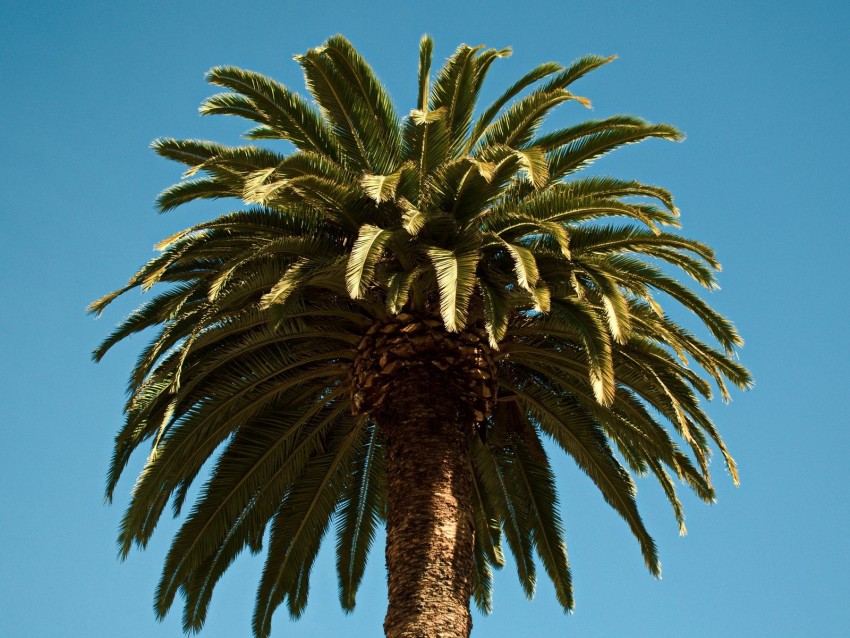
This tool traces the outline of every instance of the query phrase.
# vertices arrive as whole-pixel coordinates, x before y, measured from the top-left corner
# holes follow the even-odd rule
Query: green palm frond
[[[617,116],[608,120],[584,124],[575,129],[568,129],[559,134],[553,134],[553,139],[536,140],[537,145],[552,148],[549,160],[549,171],[551,180],[560,179],[590,164],[596,159],[622,146],[639,142],[653,137],[675,141],[684,139],[682,134],[672,126],[664,124],[653,125],[637,118]]]
[[[399,160],[401,149],[401,142],[398,119],[392,101],[371,68],[349,42],[341,36],[330,37],[323,47],[323,54],[333,61],[334,66],[346,83],[353,87],[361,99],[362,108],[367,112],[367,119],[373,120],[377,129],[378,137],[367,141],[376,151],[381,151],[376,166],[380,171],[390,171],[394,169]]]
[[[433,52],[433,39],[427,34],[421,37],[419,51],[418,87],[417,100],[417,109],[424,112],[427,108],[428,99],[430,88],[430,76]]]
[[[367,558],[378,526],[381,521],[382,504],[386,496],[384,460],[378,437],[378,428],[372,426],[369,438],[365,440],[354,462],[354,471],[346,485],[337,524],[337,568],[339,579],[340,603],[346,612],[354,611],[357,591],[365,570]]]
[[[588,427],[578,430],[572,426],[569,413],[565,411],[564,407],[553,401],[552,396],[536,387],[529,386],[522,389],[511,388],[516,394],[521,405],[540,425],[541,429],[564,449],[597,486],[608,504],[626,521],[640,544],[647,568],[655,575],[660,575],[660,565],[655,544],[649,535],[638,512],[635,500],[636,489],[633,480],[616,459],[602,430],[598,427]]]
[[[528,87],[548,76],[557,73],[563,69],[559,64],[550,62],[542,64],[528,72],[510,87],[486,109],[478,119],[472,129],[466,149],[467,154],[478,143],[483,133],[492,122],[494,118],[508,102]]]
[[[550,90],[567,87],[588,73],[616,59],[617,55],[606,57],[595,55],[586,55],[574,61],[565,69],[543,87],[543,90]]]
[[[309,572],[338,502],[341,485],[345,475],[350,472],[358,445],[366,433],[363,419],[357,419],[349,416],[334,428],[325,444],[325,451],[316,455],[282,501],[271,528],[268,553],[257,595],[258,604],[254,614],[253,626],[255,635],[268,637],[271,630],[271,614],[286,598],[290,614],[297,618],[303,611],[306,600]]]
[[[573,98],[572,93],[562,90],[547,92],[537,91],[516,103],[499,118],[486,128],[480,144],[484,147],[499,144],[514,148],[521,147],[530,140],[533,134],[542,122],[543,118],[556,106]]]
[[[444,161],[455,155],[456,149],[465,141],[472,118],[480,85],[477,81],[478,52],[484,47],[471,47],[461,44],[438,73],[431,89],[428,107],[431,112],[441,108],[445,109],[445,115],[442,119],[445,125],[448,142],[446,149],[447,155],[439,159]]]
[[[507,475],[507,465],[504,461],[501,448],[481,445],[475,447],[473,459],[477,472],[490,497],[492,506],[497,516],[514,559],[521,587],[528,598],[533,597],[536,587],[536,569],[533,557],[533,546],[531,542],[531,524],[518,485],[510,481]]]
[[[452,331],[459,331],[467,324],[468,306],[475,286],[475,275],[480,253],[480,238],[471,237],[458,243],[453,250],[434,247],[427,248],[426,252],[433,266],[436,276],[440,301],[439,310],[447,330]]]
[[[510,403],[506,405],[514,410],[515,417],[521,424],[520,429],[510,434],[509,438],[513,461],[512,466],[514,480],[526,489],[527,507],[535,523],[532,532],[532,541],[550,578],[554,584],[557,598],[565,612],[571,611],[574,606],[571,576],[563,533],[563,528],[558,511],[558,499],[555,489],[555,479],[546,454],[534,429],[516,403]]]
[[[340,158],[337,145],[328,126],[305,99],[290,91],[282,85],[260,74],[233,67],[215,67],[208,72],[207,79],[212,84],[227,88],[235,92],[214,96],[202,104],[200,111],[202,115],[222,114],[239,116],[255,121],[274,131],[279,138],[292,142],[299,149],[319,153],[337,162]]]
[[[368,225],[363,225],[357,238],[352,247],[346,271],[346,282],[349,293],[354,299],[363,297],[367,289],[372,282],[378,260],[381,258],[384,247],[391,237],[394,231]]]
[[[388,169],[384,160],[380,126],[364,107],[362,94],[358,92],[358,87],[346,81],[344,76],[331,58],[325,54],[325,46],[295,57],[303,69],[308,89],[319,106],[325,119],[331,124],[334,137],[338,140],[342,154],[342,163],[349,169],[372,173],[380,173]]]

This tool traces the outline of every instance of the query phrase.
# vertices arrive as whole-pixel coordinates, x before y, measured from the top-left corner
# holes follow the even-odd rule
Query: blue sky
[[[514,47],[515,55],[494,68],[489,83],[490,96],[541,61],[568,62],[588,52],[620,57],[574,86],[595,104],[592,114],[575,105],[563,106],[555,122],[624,112],[675,124],[689,135],[683,144],[647,142],[600,161],[594,170],[662,185],[672,190],[683,213],[683,233],[714,246],[725,269],[709,302],[734,320],[747,341],[740,358],[756,375],[757,389],[709,407],[741,468],[742,487],[734,488],[718,461],[713,468],[720,498],[711,508],[687,497],[688,536],[681,539],[659,489],[648,480],[639,482],[639,504],[660,548],[665,578],[656,581],[644,569],[637,544],[585,477],[562,458],[556,463],[578,605],[570,617],[559,612],[551,584],[541,579],[533,602],[519,592],[511,563],[495,577],[495,613],[474,618],[473,636],[753,636],[850,636],[850,544],[848,386],[847,188],[850,183],[850,45],[850,5],[843,2],[486,2],[373,3],[209,2],[200,3],[5,2],[0,9],[0,42],[4,95],[0,105],[4,189],[0,193],[3,250],[0,373],[4,417],[0,464],[0,635],[11,637],[181,636],[179,608],[160,623],[154,619],[151,597],[175,521],[163,521],[150,547],[120,564],[113,539],[140,459],[128,471],[115,505],[106,507],[102,495],[113,434],[120,423],[125,379],[143,340],[131,340],[94,366],[88,353],[140,299],[131,295],[97,322],[83,312],[87,303],[122,284],[167,234],[225,209],[212,204],[158,216],[153,209],[155,194],[179,178],[180,168],[156,157],[146,147],[158,136],[199,137],[235,144],[246,125],[197,117],[196,106],[214,90],[202,80],[207,68],[228,63],[267,73],[299,91],[304,85],[292,57],[339,31],[353,41],[388,86],[401,113],[414,106],[418,38],[428,31],[436,40],[435,59],[445,59],[460,42]],[[274,636],[379,635],[385,607],[383,545],[376,545],[354,615],[345,618],[339,608],[330,552],[319,557],[306,617],[292,624],[283,609],[275,616]],[[247,636],[261,558],[242,556],[217,589],[202,637]]]

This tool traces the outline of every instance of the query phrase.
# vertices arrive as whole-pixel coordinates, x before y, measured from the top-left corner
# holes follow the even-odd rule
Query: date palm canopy
[[[684,532],[677,481],[708,503],[715,497],[709,473],[709,458],[716,450],[736,483],[736,465],[702,405],[715,388],[728,400],[727,384],[747,389],[752,379],[734,355],[742,341],[732,324],[680,281],[682,275],[711,290],[719,265],[708,245],[677,235],[679,213],[666,189],[638,181],[584,174],[581,169],[618,147],[652,138],[681,140],[676,128],[621,114],[543,132],[541,123],[561,103],[590,104],[570,90],[576,80],[613,59],[590,55],[565,66],[549,62],[531,69],[484,109],[476,105],[489,66],[511,51],[461,45],[432,75],[432,40],[421,39],[415,107],[401,118],[374,72],[347,40],[337,35],[295,59],[302,68],[311,101],[263,75],[233,67],[215,67],[207,80],[225,90],[202,103],[202,115],[236,115],[251,121],[247,146],[227,146],[208,141],[157,139],[153,150],[188,167],[181,181],[159,195],[161,212],[198,200],[238,199],[237,209],[177,233],[157,245],[159,253],[121,288],[90,305],[99,315],[114,298],[132,289],[157,290],[94,351],[95,360],[133,333],[152,334],[130,376],[125,422],[117,435],[106,489],[109,501],[133,452],[146,441],[150,450],[119,528],[120,552],[147,545],[169,502],[175,514],[189,510],[171,544],[155,596],[155,613],[165,615],[181,592],[187,632],[202,628],[214,586],[241,551],[266,552],[253,621],[255,636],[269,636],[273,611],[282,604],[297,618],[307,603],[311,570],[325,535],[335,538],[340,604],[351,611],[378,526],[386,525],[390,604],[386,635],[431,636],[443,631],[415,614],[452,596],[457,614],[444,635],[469,635],[469,600],[490,611],[493,568],[502,566],[505,543],[513,555],[520,583],[530,597],[535,589],[537,564],[545,570],[565,611],[573,607],[573,592],[549,453],[556,449],[569,455],[631,529],[650,573],[660,573],[657,551],[636,507],[634,475],[655,476]],[[665,314],[662,303],[687,309],[707,333],[701,339]]]

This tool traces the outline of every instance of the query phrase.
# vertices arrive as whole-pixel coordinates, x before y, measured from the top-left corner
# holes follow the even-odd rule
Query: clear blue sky
[[[573,616],[560,613],[550,584],[541,578],[535,600],[524,600],[510,564],[496,576],[494,614],[475,618],[473,636],[850,636],[850,522],[848,390],[848,210],[850,127],[850,4],[843,2],[457,2],[288,2],[4,2],[0,14],[2,156],[3,160],[0,349],[3,441],[0,445],[0,637],[179,637],[180,609],[158,623],[151,608],[159,567],[176,523],[164,520],[149,549],[119,563],[113,538],[139,462],[129,469],[114,506],[104,506],[102,496],[112,437],[120,422],[126,375],[143,341],[125,344],[95,366],[88,353],[140,298],[132,296],[97,322],[83,313],[87,303],[119,285],[150,256],[154,242],[204,215],[224,211],[215,205],[156,216],[153,197],[179,177],[180,168],[155,157],[146,147],[157,136],[202,137],[235,144],[245,125],[199,118],[195,107],[212,92],[202,76],[213,65],[233,64],[264,72],[299,90],[303,82],[292,56],[341,31],[367,56],[405,113],[414,101],[418,38],[426,31],[434,36],[438,61],[462,42],[514,47],[515,55],[490,74],[493,93],[543,60],[570,61],[588,52],[621,58],[576,85],[576,91],[593,99],[596,117],[622,111],[676,124],[689,135],[683,144],[652,142],[628,148],[598,164],[599,171],[660,184],[672,189],[683,212],[684,233],[713,245],[725,267],[710,303],[733,318],[748,342],[740,356],[756,375],[757,389],[710,408],[741,467],[743,485],[737,490],[716,462],[719,502],[711,507],[687,498],[689,536],[681,538],[656,485],[640,480],[639,502],[662,553],[664,580],[647,575],[636,542],[582,474],[559,460],[559,485],[578,602]],[[292,624],[282,608],[275,617],[274,636],[378,636],[386,604],[382,543],[374,549],[356,613],[345,618],[339,608],[330,552],[320,558],[306,616]],[[247,636],[261,558],[244,556],[219,584],[202,637]],[[563,121],[592,115],[575,105],[561,108]]]

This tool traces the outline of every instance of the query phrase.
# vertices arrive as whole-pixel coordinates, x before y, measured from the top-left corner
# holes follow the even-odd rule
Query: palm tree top
[[[572,588],[552,471],[541,441],[546,438],[572,457],[629,525],[651,573],[661,573],[656,548],[639,515],[632,476],[651,473],[660,482],[684,533],[684,517],[671,473],[709,503],[714,499],[708,460],[716,447],[737,484],[737,467],[700,401],[712,398],[712,383],[728,401],[727,383],[748,389],[752,378],[734,355],[743,342],[733,325],[678,279],[682,274],[706,289],[715,289],[719,264],[709,246],[677,234],[679,213],[668,190],[629,179],[583,175],[581,169],[621,146],[653,138],[682,140],[677,129],[625,114],[543,131],[544,118],[559,104],[591,104],[571,91],[573,83],[614,58],[587,55],[568,65],[543,63],[525,74],[483,110],[476,105],[487,71],[511,50],[460,45],[436,74],[431,74],[432,40],[421,39],[416,103],[401,117],[372,69],[345,38],[337,36],[295,58],[304,71],[309,100],[263,75],[233,67],[213,67],[206,79],[225,90],[202,103],[202,115],[235,115],[253,122],[244,146],[162,138],[152,144],[158,154],[187,166],[182,181],[162,192],[157,203],[163,213],[195,200],[238,199],[240,208],[175,234],[157,244],[158,254],[121,288],[89,306],[97,314],[131,288],[158,291],[118,327],[93,354],[96,360],[132,333],[154,331],[131,374],[125,424],[118,434],[107,486],[109,500],[133,452],[146,440],[152,446],[118,534],[122,555],[147,544],[168,502],[179,513],[196,479],[205,483],[171,546],[156,595],[156,613],[165,615],[179,590],[185,598],[184,627],[195,631],[202,626],[215,582],[244,548],[268,553],[254,616],[255,635],[268,636],[272,612],[284,601],[295,618],[305,609],[312,564],[326,532],[336,533],[341,604],[352,610],[375,531],[393,509],[394,435],[415,410],[446,400],[469,436],[462,439],[471,488],[473,595],[481,610],[490,610],[491,568],[503,565],[502,540],[508,540],[525,592],[534,592],[536,551],[565,610],[573,608]],[[671,303],[691,311],[717,345],[710,344],[676,323],[662,308]]]

